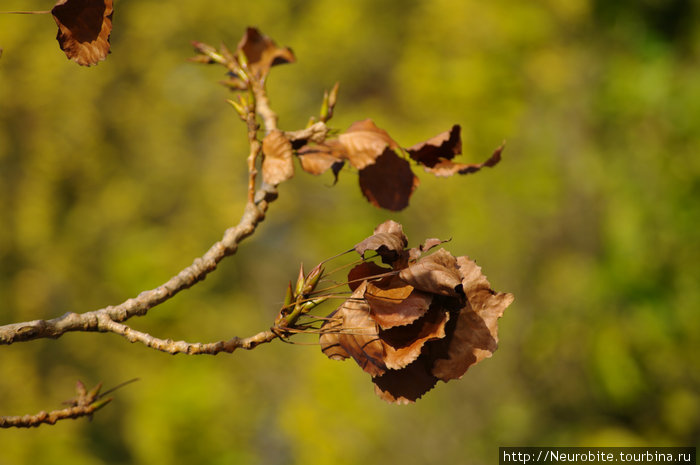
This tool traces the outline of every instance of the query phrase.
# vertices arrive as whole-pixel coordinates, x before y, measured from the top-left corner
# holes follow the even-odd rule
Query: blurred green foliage
[[[66,421],[49,428],[0,431],[0,464],[217,464],[496,463],[499,445],[697,445],[700,434],[700,86],[700,5],[692,0],[388,1],[196,1],[116,0],[111,56],[96,67],[85,70],[68,61],[58,48],[50,16],[0,16],[0,276],[0,324],[98,309],[158,285],[203,253],[240,216],[245,198],[245,130],[225,101],[220,69],[188,63],[191,39],[234,46],[249,24],[295,50],[299,63],[273,69],[267,88],[283,129],[298,129],[318,110],[323,90],[341,81],[340,98],[333,124],[342,130],[355,120],[371,117],[406,147],[462,123],[466,161],[481,162],[506,138],[503,163],[473,176],[439,180],[425,173],[408,209],[396,215],[377,210],[362,199],[354,171],[342,171],[339,183],[301,173],[283,186],[261,229],[205,281],[130,324],[155,336],[204,342],[252,334],[269,326],[300,261],[310,265],[349,248],[388,217],[402,222],[412,245],[427,237],[453,238],[447,248],[478,260],[496,290],[514,292],[516,299],[501,321],[500,348],[492,359],[471,369],[461,381],[440,385],[412,407],[389,406],[374,397],[369,379],[353,363],[328,361],[316,347],[276,343],[233,356],[170,357],[108,334],[78,334],[0,348],[0,414],[16,415],[54,408],[73,395],[74,380],[112,385],[137,376],[142,380],[117,392],[115,401],[89,421]],[[49,0],[3,0],[2,9],[47,9]]]

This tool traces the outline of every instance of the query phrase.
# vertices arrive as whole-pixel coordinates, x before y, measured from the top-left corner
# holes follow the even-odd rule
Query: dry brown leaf
[[[430,371],[425,362],[424,357],[420,357],[402,370],[389,370],[383,375],[372,380],[375,385],[375,392],[379,397],[388,402],[399,404],[406,404],[413,403],[423,395],[434,387],[438,380]]]
[[[110,36],[112,28],[113,0],[58,0],[51,12],[58,27],[57,40],[61,49],[65,52],[68,58],[83,66],[92,66],[105,59],[110,50]]]
[[[480,164],[469,164],[455,163],[449,160],[442,160],[431,167],[425,166],[424,170],[440,177],[448,177],[457,174],[469,174],[477,172],[486,167],[494,167],[501,159],[501,154],[504,148],[504,145],[500,145],[487,160]]]
[[[292,177],[294,172],[292,144],[287,138],[282,131],[275,129],[268,134],[262,141],[262,149],[264,156],[262,163],[262,176],[265,183],[275,186]]]
[[[411,324],[426,313],[432,301],[432,295],[418,291],[395,276],[391,276],[374,283],[368,282],[365,297],[371,309],[372,317],[383,330],[398,326]]]
[[[361,170],[359,174],[360,188],[369,202],[378,207],[398,212],[408,206],[410,197],[419,184],[418,178],[414,175],[408,162],[399,156],[393,151],[387,148],[374,164],[368,166]]]
[[[400,224],[392,220],[388,220],[381,224],[374,230],[374,234],[354,246],[355,251],[363,257],[366,250],[372,250],[376,252],[381,256],[384,263],[391,263],[397,259],[402,253],[407,244],[407,239]]]
[[[299,149],[297,153],[303,170],[314,175],[319,175],[331,168],[336,179],[340,170],[344,166],[342,148],[337,140],[330,140],[322,144],[308,144]]]
[[[424,142],[415,145],[405,150],[409,153],[411,158],[420,164],[429,167],[433,166],[442,160],[449,160],[461,153],[462,146],[461,141],[461,127],[455,124],[450,130],[439,134]]]
[[[402,369],[418,358],[426,342],[446,337],[445,326],[449,319],[449,314],[437,306],[432,306],[430,310],[410,325],[396,326],[387,330],[380,330],[379,336],[385,347],[384,361],[388,369]]]
[[[463,284],[457,266],[457,261],[451,254],[444,249],[441,249],[432,254],[421,258],[416,262],[411,264],[400,272],[399,276],[406,282],[418,289],[430,293],[455,297],[460,295],[459,287]]]
[[[431,357],[435,360],[432,370],[433,374],[444,381],[460,378],[471,366],[492,355],[498,346],[498,332],[497,324],[504,311],[514,300],[513,295],[508,293],[497,293],[492,290],[488,281],[477,265],[466,257],[459,257],[458,262],[463,284],[466,300],[457,320],[448,325],[447,336],[443,339],[432,344],[430,350]]]
[[[275,42],[269,37],[263,34],[256,28],[249,27],[237,46],[237,50],[244,53],[247,60],[249,70],[259,79],[265,77],[269,71],[271,67],[276,65],[295,62],[295,57],[291,49],[287,47],[283,48],[277,46]]]
[[[348,355],[352,357],[362,369],[374,377],[383,374],[386,369],[384,361],[384,346],[378,336],[378,326],[370,317],[370,308],[364,298],[367,282],[363,282],[346,302],[332,314],[332,318],[321,327],[322,334],[320,340],[322,351],[332,359],[344,358]]]
[[[371,119],[367,119],[353,123],[344,133],[339,135],[338,139],[345,150],[345,155],[352,166],[360,170],[374,163],[379,156],[388,148],[394,150],[398,148],[398,144],[392,139],[386,131],[377,127]]]
[[[357,265],[350,270],[348,274],[348,285],[353,293],[362,282],[375,276],[380,276],[392,271],[391,269],[382,267],[373,262],[366,262],[364,261]]]

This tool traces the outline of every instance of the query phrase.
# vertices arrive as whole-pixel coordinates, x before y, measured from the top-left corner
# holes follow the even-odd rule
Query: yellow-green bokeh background
[[[284,186],[257,233],[206,280],[130,324],[159,337],[203,342],[248,335],[268,327],[301,260],[310,265],[354,245],[386,218],[401,221],[413,245],[427,237],[452,238],[449,250],[475,258],[497,290],[514,292],[516,299],[501,321],[499,351],[460,380],[440,385],[413,406],[392,406],[375,398],[369,378],[352,362],[330,362],[316,347],[276,343],[232,355],[175,357],[130,344],[116,335],[79,333],[0,348],[0,415],[16,415],[54,408],[72,395],[75,380],[113,385],[136,376],[142,380],[116,393],[116,400],[93,418],[32,429],[0,431],[0,464],[457,464],[496,464],[499,446],[530,445],[602,446],[653,445],[698,446],[700,434],[700,12],[696,0],[463,0],[341,1],[115,0],[113,54],[91,70],[68,61],[55,43],[55,27],[50,16],[0,16],[0,245],[0,324],[102,308],[159,285],[204,252],[241,215],[245,193],[245,133],[220,86],[221,69],[188,63],[192,40],[233,45],[250,24],[294,49],[299,63],[273,69],[268,88],[283,129],[298,129],[317,111],[323,90],[341,81],[335,128],[370,116],[406,147],[459,123],[463,126],[465,161],[481,162],[504,138],[508,143],[501,165],[467,177],[439,179],[420,171],[421,184],[404,213],[381,212],[362,200],[355,171],[343,171],[335,188],[330,176],[314,177],[301,172]],[[1,10],[49,9],[47,0],[1,0]]]

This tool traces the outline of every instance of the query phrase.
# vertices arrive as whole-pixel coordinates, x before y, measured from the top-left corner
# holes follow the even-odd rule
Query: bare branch
[[[110,402],[112,398],[101,399],[100,390],[101,384],[90,390],[86,390],[84,385],[79,381],[76,386],[77,396],[68,402],[71,406],[66,408],[49,412],[42,411],[34,415],[14,416],[0,416],[0,428],[9,428],[14,427],[23,428],[36,427],[42,424],[55,424],[57,421],[67,419],[75,419],[83,417],[89,417],[95,412]]]
[[[277,198],[277,190],[272,186],[263,185],[256,193],[253,200],[247,203],[244,213],[238,225],[226,230],[221,240],[216,243],[202,256],[194,260],[193,264],[184,269],[157,288],[142,292],[137,297],[131,298],[120,304],[81,314],[70,312],[52,320],[37,320],[0,326],[0,344],[5,345],[42,338],[57,338],[68,332],[77,331],[96,331],[103,332],[110,331],[108,322],[123,322],[132,317],[145,315],[149,309],[168,300],[181,291],[204,279],[206,275],[213,271],[222,259],[236,252],[241,241],[254,233],[259,223],[263,221],[270,202]]]
[[[158,339],[146,333],[135,330],[126,325],[107,319],[104,324],[105,330],[121,335],[132,343],[139,342],[151,348],[172,354],[184,353],[190,355],[215,355],[221,352],[231,353],[238,349],[250,350],[261,344],[270,342],[279,336],[271,330],[261,332],[253,336],[246,338],[235,337],[227,341],[220,341],[213,343],[190,343],[183,341],[174,341],[170,339]]]

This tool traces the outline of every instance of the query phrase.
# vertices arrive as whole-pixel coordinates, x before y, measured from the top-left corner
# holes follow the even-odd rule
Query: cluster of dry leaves
[[[475,262],[464,256],[455,257],[442,248],[430,254],[426,253],[443,242],[432,238],[417,248],[406,249],[407,241],[400,224],[388,220],[376,228],[373,235],[356,245],[354,249],[363,257],[367,251],[375,251],[385,266],[364,260],[347,274],[352,294],[341,306],[328,316],[328,320],[321,328],[320,340],[322,351],[331,359],[353,358],[363,370],[370,374],[377,394],[386,401],[397,403],[413,402],[435,386],[438,380],[447,381],[460,378],[469,367],[492,355],[498,344],[497,321],[513,300],[513,294],[495,292]]]
[[[474,173],[485,167],[492,167],[500,161],[503,146],[498,147],[487,160],[478,164],[457,163],[453,159],[462,151],[461,130],[459,124],[427,140],[404,149],[383,129],[377,127],[371,119],[356,122],[335,137],[321,140],[291,140],[282,130],[272,130],[263,140],[263,156],[262,170],[263,180],[269,184],[277,185],[294,176],[294,155],[298,157],[302,170],[317,176],[331,169],[336,178],[346,162],[358,170],[361,191],[370,203],[378,207],[398,212],[406,207],[419,182],[412,170],[410,160],[437,176],[446,177],[458,174]],[[245,90],[249,88],[248,75],[263,81],[273,65],[295,62],[295,57],[291,49],[277,46],[274,41],[254,28],[249,28],[237,45],[235,54],[223,47],[219,53],[212,47],[196,42],[195,47],[201,54],[195,61],[224,64],[237,63],[246,73],[243,80],[238,72],[229,71],[229,79],[222,83],[234,90]],[[337,85],[332,92],[326,95],[320,121],[326,122],[331,117],[337,94]]]

